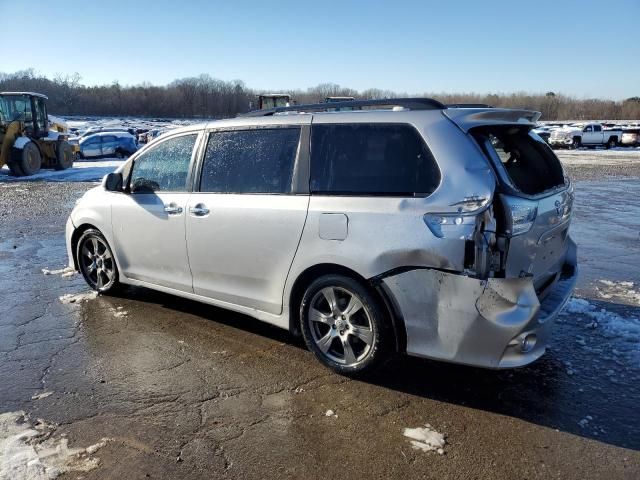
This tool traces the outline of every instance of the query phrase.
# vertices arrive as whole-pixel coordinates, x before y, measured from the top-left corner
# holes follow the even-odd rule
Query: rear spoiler
[[[478,126],[497,125],[520,125],[535,126],[541,115],[539,111],[491,108],[480,108],[474,109],[466,108],[462,109],[452,108],[443,110],[443,114],[447,117],[466,133],[471,129]]]

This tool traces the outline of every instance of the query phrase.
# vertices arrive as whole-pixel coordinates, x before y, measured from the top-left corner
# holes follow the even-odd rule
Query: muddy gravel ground
[[[577,202],[572,234],[580,249],[581,277],[576,296],[558,322],[551,348],[542,359],[529,367],[508,371],[490,371],[401,357],[394,359],[371,378],[354,380],[339,376],[321,367],[300,341],[284,332],[243,316],[141,288],[128,288],[118,296],[92,298],[81,278],[59,271],[65,267],[64,222],[76,199],[93,183],[0,182],[0,478],[118,479],[159,478],[193,479],[336,478],[530,479],[535,478],[640,478],[640,175],[640,153],[628,169],[601,159],[585,166],[570,157],[564,164],[576,180]],[[416,450],[403,434],[405,428],[425,427],[432,441],[446,440],[441,452]],[[20,458],[27,458],[47,476],[37,477],[20,470]]]

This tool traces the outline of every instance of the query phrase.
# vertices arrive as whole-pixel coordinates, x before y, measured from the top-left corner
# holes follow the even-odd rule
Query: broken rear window
[[[510,182],[512,187],[528,195],[534,195],[565,184],[564,173],[560,162],[548,145],[534,133],[530,132],[527,127],[513,126],[492,126],[476,128],[472,132],[474,136],[485,152],[489,156],[502,179]]]

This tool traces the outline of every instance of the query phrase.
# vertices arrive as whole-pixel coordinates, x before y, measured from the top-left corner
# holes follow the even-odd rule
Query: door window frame
[[[165,193],[178,194],[190,194],[193,190],[194,171],[201,154],[202,144],[202,140],[205,135],[204,129],[198,129],[172,134],[168,134],[161,139],[137,151],[125,165],[123,171],[128,170],[126,178],[124,182],[125,186],[124,192],[133,195],[144,195]],[[132,192],[130,184],[135,167],[135,164],[138,158],[157,147],[166,141],[180,137],[190,135],[196,135],[196,138],[189,163],[185,187],[185,191],[173,191],[169,192],[160,190],[156,192]]]

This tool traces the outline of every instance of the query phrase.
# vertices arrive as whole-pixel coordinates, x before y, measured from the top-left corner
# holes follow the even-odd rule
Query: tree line
[[[52,114],[88,116],[129,116],[185,118],[224,118],[249,111],[257,105],[257,96],[263,92],[249,88],[241,80],[225,81],[213,78],[206,74],[178,79],[165,86],[159,86],[148,83],[126,87],[116,82],[108,85],[90,86],[82,84],[80,74],[60,75],[49,78],[31,69],[12,73],[0,73],[0,91],[35,91],[49,96],[48,109]],[[298,103],[317,103],[329,96],[350,96],[360,99],[380,99],[397,97],[418,96],[435,98],[443,103],[482,103],[497,107],[520,108],[542,111],[542,120],[580,120],[585,119],[640,120],[640,97],[633,97],[620,101],[601,99],[580,99],[566,95],[549,92],[542,94],[531,94],[522,92],[509,94],[474,94],[426,93],[415,95],[387,90],[373,89],[359,91],[334,84],[321,84],[305,90],[285,90],[278,93],[287,93]]]

